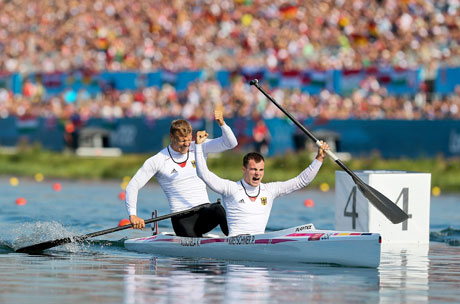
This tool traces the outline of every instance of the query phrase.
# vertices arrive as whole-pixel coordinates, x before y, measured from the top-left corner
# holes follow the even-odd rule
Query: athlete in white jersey
[[[243,160],[243,179],[236,182],[220,178],[208,170],[201,143],[208,137],[205,131],[197,131],[195,155],[198,176],[207,184],[209,188],[223,196],[223,201],[226,212],[227,220],[229,231],[229,236],[233,236],[241,234],[259,234],[264,233],[269,217],[272,206],[275,198],[279,196],[287,194],[306,186],[313,180],[321,166],[326,154],[324,150],[329,149],[327,143],[321,142],[322,146],[318,150],[316,158],[308,168],[307,168],[296,177],[284,182],[273,182],[265,184],[260,182],[264,175],[264,159],[262,155],[256,152],[247,153]]]
[[[143,165],[132,178],[126,188],[126,205],[130,220],[134,228],[142,229],[145,225],[144,221],[136,215],[138,192],[154,175],[167,197],[171,212],[183,211],[202,204],[209,204],[197,211],[189,213],[183,216],[176,216],[171,219],[175,233],[179,236],[200,236],[204,233],[208,232],[219,224],[224,234],[228,234],[225,211],[219,203],[210,204],[205,183],[196,175],[195,154],[195,144],[192,140],[192,127],[186,120],[176,120],[172,122],[170,133],[171,144],[155,155],[146,160]],[[220,152],[234,148],[237,144],[237,140],[229,126],[225,124],[221,111],[215,111],[215,118],[222,130],[223,136],[215,139],[207,140],[202,144],[205,158],[208,153]]]

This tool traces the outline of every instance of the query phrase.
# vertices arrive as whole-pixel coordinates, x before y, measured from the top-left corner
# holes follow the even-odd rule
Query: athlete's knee
[[[224,235],[228,236],[229,233],[228,226],[226,219],[224,220],[226,221],[222,221],[220,224],[221,231],[222,231]]]
[[[224,207],[219,203],[216,203],[212,204],[213,211],[216,215],[226,217],[226,212]]]

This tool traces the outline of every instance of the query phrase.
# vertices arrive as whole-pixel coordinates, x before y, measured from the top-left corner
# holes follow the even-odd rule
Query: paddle
[[[130,228],[132,228],[132,223],[127,225],[121,226],[99,231],[83,235],[67,237],[50,241],[44,242],[37,244],[17,249],[16,252],[23,253],[29,253],[40,252],[47,249],[61,245],[73,242],[81,242],[86,240],[86,239],[118,231]],[[173,213],[145,220],[143,221],[147,224],[159,221],[173,217],[179,215],[183,215],[196,210],[207,204],[202,204],[186,210]]]
[[[358,188],[367,199],[394,224],[400,223],[408,219],[408,215],[395,204],[380,192],[365,183],[339,159],[334,153],[326,149],[326,153],[345,171],[351,176]],[[261,92],[276,106],[287,116],[307,135],[313,140],[319,148],[321,145],[320,141],[288,112],[273,99],[264,89],[259,86],[257,78],[250,81],[250,85],[254,86]]]

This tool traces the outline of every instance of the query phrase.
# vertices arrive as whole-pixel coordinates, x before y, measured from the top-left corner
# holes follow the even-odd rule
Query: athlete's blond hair
[[[183,119],[179,119],[173,121],[170,128],[170,135],[177,137],[177,136],[184,137],[190,135],[192,132],[192,128],[191,124],[187,121]]]

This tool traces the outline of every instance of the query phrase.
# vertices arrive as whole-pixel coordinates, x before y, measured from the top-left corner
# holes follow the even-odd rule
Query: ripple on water
[[[439,231],[436,231],[430,232],[430,241],[443,242],[447,243],[451,246],[460,246],[460,230],[450,227],[447,228]]]
[[[57,222],[42,222],[38,221],[36,222],[25,223],[16,227],[9,232],[9,236],[11,237],[11,241],[2,241],[4,245],[14,251],[20,248],[44,242],[74,236],[77,234]],[[63,245],[61,245],[66,251],[73,252],[81,251],[85,246],[85,245],[74,243]]]

